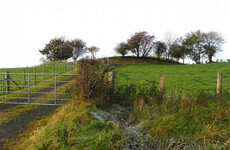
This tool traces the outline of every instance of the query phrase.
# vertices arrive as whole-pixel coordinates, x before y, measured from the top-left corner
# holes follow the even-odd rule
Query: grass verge
[[[75,100],[70,103],[66,106],[59,109],[56,114],[53,115],[49,121],[46,121],[46,125],[39,128],[22,138],[21,139],[16,146],[13,147],[13,149],[73,149],[122,149],[123,144],[125,138],[124,133],[121,132],[121,127],[117,124],[113,122],[102,123],[92,118],[90,114],[91,111],[95,111],[96,107],[92,103]]]

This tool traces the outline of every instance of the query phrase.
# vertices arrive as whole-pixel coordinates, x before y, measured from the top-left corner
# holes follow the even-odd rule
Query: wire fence
[[[133,72],[125,72],[120,73],[120,72],[116,73],[115,83],[115,87],[123,86],[127,86],[131,84],[133,84],[147,88],[150,88],[151,86],[155,86],[160,89],[160,82],[161,76],[165,76],[164,84],[164,88],[165,92],[169,94],[172,93],[177,94],[189,92],[194,91],[204,91],[205,93],[216,94],[217,88],[217,74],[213,74],[205,75],[193,73],[191,71],[190,75],[184,74],[179,74],[179,75],[175,73],[169,74],[159,74],[147,75],[143,73],[142,77],[134,74],[136,73],[132,71]],[[222,74],[222,78],[221,91],[224,93],[230,93],[230,74]]]

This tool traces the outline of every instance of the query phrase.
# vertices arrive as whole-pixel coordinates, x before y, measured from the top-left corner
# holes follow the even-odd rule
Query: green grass
[[[23,150],[36,149],[121,149],[124,142],[125,136],[121,131],[121,127],[117,124],[113,122],[102,123],[96,120],[91,117],[90,112],[97,110],[93,104],[86,102],[79,101],[74,100],[66,106],[59,109],[59,111],[55,114],[47,121],[45,125],[32,132],[28,135],[25,134],[14,148],[15,149]]]
[[[166,77],[165,82],[165,88],[167,93],[173,92],[185,91],[198,90],[202,89],[207,92],[215,94],[216,88],[217,77],[217,73],[223,73],[223,90],[229,92],[230,86],[230,63],[213,63],[211,64],[189,65],[156,65],[152,64],[130,65],[119,68],[116,69],[116,77],[115,82],[116,86],[125,85],[129,84],[134,82],[134,83],[145,86],[146,88],[152,86],[153,80],[157,81],[157,86],[159,85],[160,77],[165,76]]]
[[[218,99],[214,96],[207,95],[203,93],[191,93],[185,97],[179,97],[163,98],[160,103],[156,98],[155,100],[150,97],[148,99],[148,104],[144,102],[142,98],[137,98],[133,108],[133,113],[135,117],[135,122],[142,122],[143,127],[146,133],[150,134],[154,139],[156,144],[162,149],[166,149],[171,147],[171,149],[175,149],[180,148],[180,144],[177,144],[172,148],[172,141],[178,143],[178,142],[183,143],[191,149],[230,149],[230,105],[229,96],[222,97],[221,99]]]

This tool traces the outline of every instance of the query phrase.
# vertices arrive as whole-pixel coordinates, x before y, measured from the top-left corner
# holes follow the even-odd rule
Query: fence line
[[[223,75],[223,74],[218,73],[217,76],[211,75],[213,76],[200,76],[199,74],[191,73],[194,76],[184,76],[182,75],[178,77],[174,78],[174,74],[162,75],[160,77],[158,73],[157,77],[151,79],[144,77],[143,78],[134,76],[129,76],[125,74],[120,73],[122,74],[117,73],[119,77],[115,79],[115,87],[122,86],[126,86],[131,84],[142,85],[140,86],[144,85],[147,88],[152,86],[153,84],[159,88],[159,92],[161,93],[164,91],[169,94],[172,92],[172,94],[180,94],[181,92],[185,93],[191,91],[198,91],[203,90],[207,93],[218,95],[220,95],[224,92],[226,93],[230,93],[230,75],[228,74]]]

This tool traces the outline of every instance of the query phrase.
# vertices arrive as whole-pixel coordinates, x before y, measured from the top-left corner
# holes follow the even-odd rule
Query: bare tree
[[[163,40],[166,45],[167,49],[166,50],[166,58],[170,59],[169,58],[170,56],[170,49],[172,45],[173,45],[177,38],[176,38],[175,34],[174,34],[170,32],[166,32],[164,35],[164,36]]]
[[[203,46],[205,50],[205,54],[208,58],[209,62],[212,62],[212,57],[216,55],[217,53],[222,51],[222,45],[225,41],[223,37],[222,38],[222,34],[214,31],[210,31],[206,33],[203,33]]]

